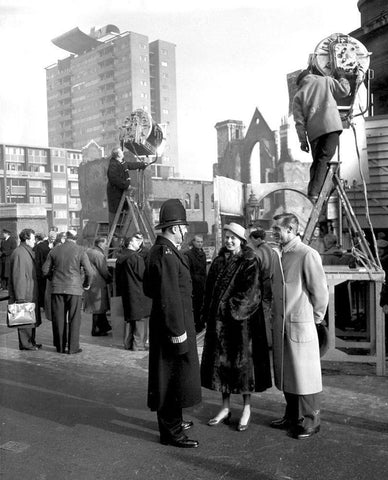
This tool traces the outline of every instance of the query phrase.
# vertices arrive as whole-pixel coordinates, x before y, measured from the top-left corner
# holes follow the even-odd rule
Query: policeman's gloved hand
[[[302,141],[304,142],[300,142],[300,146],[301,150],[308,153],[310,149],[309,150],[309,145],[307,141]]]
[[[144,162],[142,162],[140,168],[142,170],[144,170],[148,165],[148,163]]]

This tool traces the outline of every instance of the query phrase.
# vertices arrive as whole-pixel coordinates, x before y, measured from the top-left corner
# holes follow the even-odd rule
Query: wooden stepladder
[[[349,231],[351,235],[354,246],[362,252],[365,265],[374,269],[379,267],[362,230],[345,191],[337,172],[338,168],[338,162],[330,162],[323,186],[317,200],[312,210],[303,235],[303,243],[310,244],[312,239],[314,230],[333,191],[337,191],[338,196],[340,203],[340,212],[342,211],[346,218]]]
[[[117,211],[107,237],[107,245],[108,251],[112,250],[112,242],[115,237],[119,239],[127,236],[134,232],[139,231],[143,234],[145,244],[151,245],[155,239],[155,235],[151,223],[142,206],[140,207],[131,194],[130,190],[125,190],[122,194]]]

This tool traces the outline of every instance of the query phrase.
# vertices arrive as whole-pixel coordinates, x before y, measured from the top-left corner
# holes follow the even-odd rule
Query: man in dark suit
[[[141,232],[136,232],[124,240],[123,250],[117,255],[116,268],[116,282],[118,295],[122,297],[122,300],[126,325],[126,332],[124,340],[124,348],[129,350],[140,351],[146,349],[148,321],[151,309],[151,299],[143,294],[143,279],[145,267],[145,261],[140,252],[140,248],[143,242],[143,237]]]
[[[195,235],[192,241],[192,247],[184,252],[188,262],[192,281],[193,291],[192,299],[196,332],[199,333],[204,329],[204,325],[201,321],[201,311],[203,302],[206,279],[206,268],[207,264],[206,255],[202,247],[203,245],[203,237],[200,235]]]
[[[117,147],[112,150],[107,173],[108,180],[107,187],[107,194],[109,217],[109,228],[111,228],[116,213],[123,193],[130,185],[131,181],[129,175],[129,170],[144,170],[148,164],[144,162],[129,162],[124,160],[124,154],[121,148]]]
[[[10,274],[10,260],[12,252],[16,249],[17,245],[17,240],[11,234],[10,230],[3,228],[3,240],[1,244],[1,254],[2,272],[1,285],[2,289],[8,289],[8,281]]]
[[[84,248],[76,244],[77,232],[72,230],[66,232],[66,239],[64,243],[58,244],[55,248],[50,251],[42,268],[43,274],[47,277],[51,278],[52,291],[51,296],[52,318],[53,325],[54,343],[58,352],[63,353],[75,354],[83,351],[79,346],[79,340],[81,317],[81,309],[83,289],[90,288],[90,283],[92,275],[92,268],[86,252]]]
[[[19,348],[21,350],[35,351],[41,348],[42,344],[37,344],[35,340],[36,329],[41,323],[40,311],[38,305],[38,287],[35,263],[35,256],[33,249],[35,242],[35,232],[31,229],[24,229],[19,233],[20,245],[14,249],[10,258],[9,293],[9,304],[30,302],[35,303],[35,310],[36,322],[35,326],[18,328]]]
[[[198,446],[198,441],[189,439],[184,432],[194,424],[183,420],[182,415],[182,408],[199,404],[201,399],[200,377],[192,303],[192,287],[190,273],[186,259],[179,251],[187,229],[186,212],[179,199],[170,199],[163,203],[160,210],[159,224],[155,227],[162,230],[150,251],[143,280],[144,293],[153,300],[149,327],[150,339],[148,398],[148,407],[157,413],[161,444],[185,448],[194,448]]]

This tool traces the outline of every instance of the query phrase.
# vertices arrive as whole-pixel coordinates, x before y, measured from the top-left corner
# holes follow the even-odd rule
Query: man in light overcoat
[[[287,403],[284,417],[271,423],[272,428],[286,429],[291,437],[298,439],[307,438],[320,431],[320,393],[322,389],[322,381],[318,335],[316,326],[323,322],[328,303],[328,289],[320,255],[317,251],[303,243],[298,235],[299,222],[294,214],[284,213],[274,217],[274,222],[272,227],[274,239],[279,243],[280,249],[274,257],[271,276],[272,280],[273,302],[272,306],[273,318],[273,348],[275,383],[278,389],[283,391]]]

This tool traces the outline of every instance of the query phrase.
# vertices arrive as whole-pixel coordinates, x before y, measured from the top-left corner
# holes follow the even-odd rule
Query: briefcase
[[[29,302],[24,303],[16,303],[8,305],[7,316],[7,326],[11,328],[18,327],[16,328],[27,327],[34,327],[36,324],[35,307],[35,303]]]

